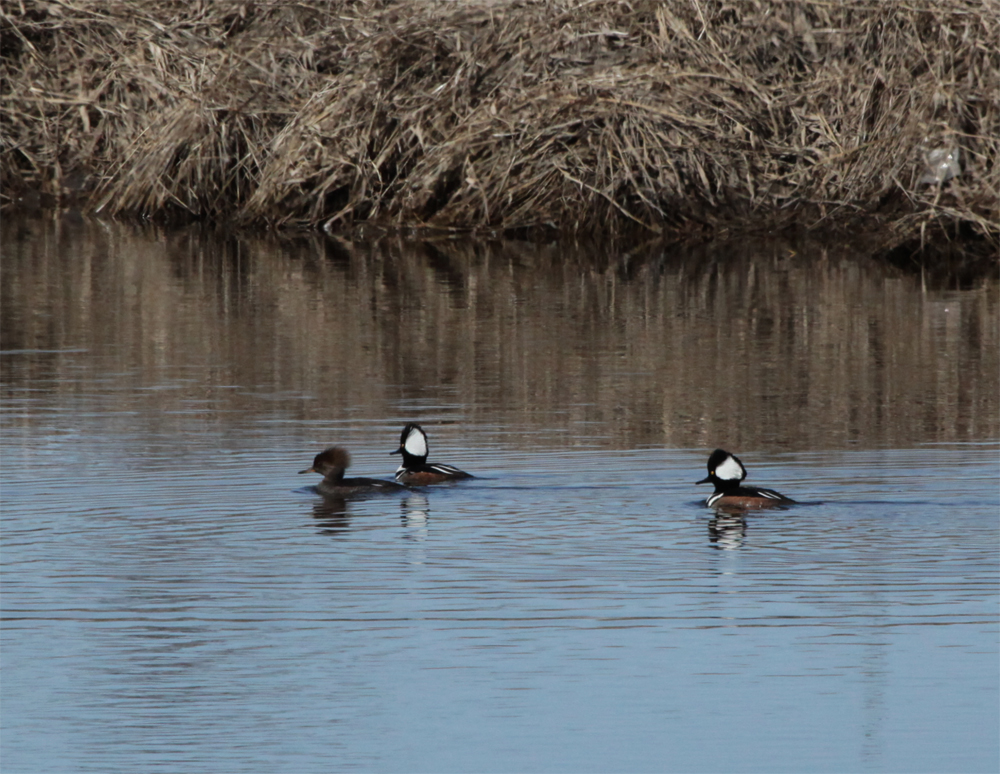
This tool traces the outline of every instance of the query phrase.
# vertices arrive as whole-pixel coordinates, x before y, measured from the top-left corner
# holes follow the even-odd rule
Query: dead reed
[[[5,204],[30,190],[56,197],[81,194],[106,211],[156,216],[172,213],[258,223],[342,227],[357,223],[500,230],[541,228],[615,234],[635,227],[647,232],[797,225],[872,228],[889,245],[915,239],[972,238],[995,246],[1000,230],[1000,3],[996,0],[772,0],[574,0],[377,1],[213,2],[94,0],[43,2],[2,0],[2,183]]]

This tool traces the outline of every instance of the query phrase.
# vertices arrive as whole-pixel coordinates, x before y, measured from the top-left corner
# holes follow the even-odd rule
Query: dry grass
[[[171,212],[272,224],[345,226],[362,221],[395,225],[502,230],[540,227],[606,233],[696,228],[709,234],[724,226],[802,224],[814,227],[869,224],[891,242],[959,235],[996,243],[1000,218],[1000,4],[995,0],[872,0],[864,2],[730,0],[491,2],[178,2],[3,2],[2,176],[6,199],[28,189],[59,196],[93,192],[92,202],[111,212],[159,215]],[[927,154],[937,149],[958,150],[961,174],[941,185],[925,181]]]

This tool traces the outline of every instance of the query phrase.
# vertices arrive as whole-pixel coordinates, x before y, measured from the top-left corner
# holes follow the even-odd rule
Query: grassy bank
[[[886,247],[957,240],[994,249],[998,238],[1000,173],[1000,3],[995,0],[874,0],[863,2],[726,0],[494,2],[189,2],[179,0],[40,2],[3,0],[2,180],[4,203],[39,196],[55,201],[71,197],[108,212],[234,219],[257,224],[345,227],[358,222],[490,230],[546,228],[609,233],[796,227],[869,228]]]

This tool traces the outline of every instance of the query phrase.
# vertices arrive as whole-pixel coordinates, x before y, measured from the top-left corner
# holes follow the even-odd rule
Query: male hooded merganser
[[[301,474],[313,472],[325,476],[315,488],[321,494],[332,497],[343,497],[359,494],[403,491],[407,488],[393,481],[365,478],[344,478],[345,470],[350,466],[350,456],[346,449],[339,447],[330,447],[315,456],[312,467],[299,472]]]
[[[794,501],[773,490],[749,486],[741,486],[741,482],[746,478],[747,472],[739,458],[732,454],[721,449],[716,449],[709,458],[707,464],[708,476],[696,484],[711,483],[715,484],[715,492],[707,498],[706,505],[710,507],[727,507],[741,509],[761,508],[794,503]]]
[[[427,436],[418,423],[409,423],[402,430],[399,448],[391,454],[402,454],[402,463],[395,474],[396,480],[407,485],[420,486],[474,477],[470,474],[446,464],[427,464],[428,449]]]

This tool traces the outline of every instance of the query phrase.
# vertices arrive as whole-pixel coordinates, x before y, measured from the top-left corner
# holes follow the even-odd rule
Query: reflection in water
[[[877,637],[877,641],[866,643],[862,660],[864,688],[861,720],[863,732],[860,757],[873,770],[885,770],[882,764],[886,739],[886,692],[889,688],[888,648],[882,637]]]
[[[373,492],[366,492],[345,496],[325,494],[312,487],[308,488],[318,496],[312,508],[312,515],[324,533],[346,533],[351,527],[350,509],[364,503],[382,503],[387,499],[385,493]],[[430,505],[426,497],[418,493],[410,493],[399,501],[404,520],[426,520]]]
[[[401,517],[404,522],[424,522],[429,518],[430,508],[430,504],[427,496],[419,492],[414,492],[400,501],[401,508],[402,512]]]
[[[359,495],[351,498],[320,496],[312,507],[312,515],[319,530],[322,534],[342,535],[351,530],[350,510],[352,505],[367,501],[380,501],[384,499],[376,495]],[[426,494],[415,491],[398,500],[402,525],[406,530],[403,537],[412,540],[422,540],[426,538],[428,521],[430,512],[430,502]]]
[[[740,513],[727,513],[717,512],[716,516],[710,519],[708,526],[709,542],[713,547],[724,550],[732,550],[740,548],[743,544],[746,535],[747,525],[744,516]]]
[[[313,505],[312,514],[321,532],[328,534],[338,534],[348,531],[350,526],[350,520],[348,514],[348,504],[344,498],[322,497]]]
[[[620,256],[595,254],[585,247],[451,241],[415,244],[388,239],[357,245],[317,235],[244,241],[196,231],[137,231],[114,224],[3,221],[2,334],[4,390],[29,385],[63,408],[107,399],[77,390],[82,370],[94,383],[112,381],[128,388],[118,405],[154,431],[188,421],[218,425],[224,412],[269,411],[305,422],[400,416],[406,420],[433,412],[438,434],[449,422],[492,425],[497,435],[547,444],[613,448],[659,445],[677,448],[813,451],[853,445],[907,447],[923,442],[997,437],[1000,364],[995,283],[964,292],[925,291],[918,277],[822,248],[797,252],[769,245],[682,253],[662,245]]]
[[[834,255],[763,248],[681,255],[661,246],[619,257],[550,245],[380,242],[356,246],[320,238],[239,242],[190,231],[142,233],[112,224],[27,223],[20,232],[4,218],[0,284],[3,450],[3,638],[1,687],[4,771],[180,769],[257,771],[408,770],[417,759],[433,770],[622,770],[771,771],[778,748],[789,768],[995,771],[999,682],[996,636],[998,361],[995,285],[958,293],[927,290],[899,271]],[[478,474],[467,484],[360,499],[326,499],[297,490],[304,454],[338,440],[356,452],[359,470],[389,477],[400,426],[412,420],[433,427],[434,452]],[[706,453],[718,445],[754,454],[754,479],[817,505],[739,517],[694,502]]]

